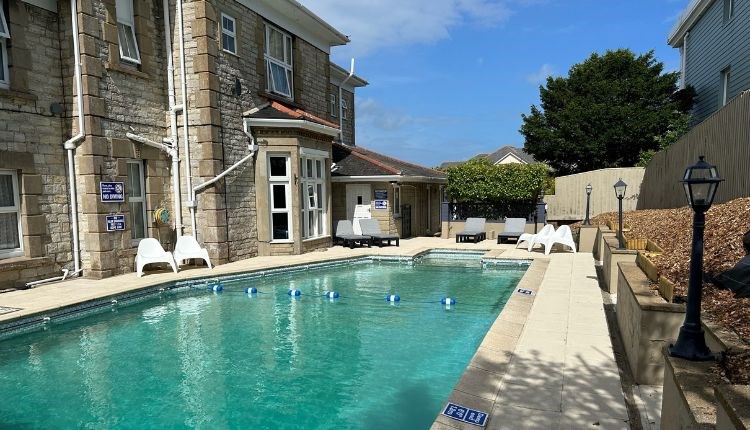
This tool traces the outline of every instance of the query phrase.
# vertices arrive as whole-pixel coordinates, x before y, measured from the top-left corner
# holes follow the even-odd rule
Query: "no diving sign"
[[[484,412],[472,409],[459,405],[451,403],[448,403],[442,412],[442,414],[456,420],[480,427],[485,427],[488,415]]]

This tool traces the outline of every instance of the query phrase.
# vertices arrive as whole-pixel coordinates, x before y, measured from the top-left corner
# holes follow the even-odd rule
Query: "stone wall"
[[[8,23],[11,35],[8,52],[9,58],[10,88],[0,90],[0,169],[14,170],[18,176],[22,230],[23,256],[0,261],[0,289],[19,286],[26,282],[55,275],[71,261],[71,250],[65,156],[61,143],[68,138],[64,132],[62,115],[51,112],[51,104],[64,102],[60,58],[60,40],[57,35],[58,14],[18,1],[8,3]]]

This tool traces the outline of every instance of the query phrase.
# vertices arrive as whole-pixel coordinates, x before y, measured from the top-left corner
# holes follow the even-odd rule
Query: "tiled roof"
[[[333,161],[336,167],[332,173],[332,177],[341,176],[385,176],[424,177],[444,180],[447,176],[442,172],[397,159],[360,147],[355,147],[333,143]]]
[[[250,118],[267,119],[279,119],[300,120],[304,120],[338,129],[338,125],[298,108],[294,108],[286,106],[276,101],[272,102],[259,108],[246,113],[245,116]]]

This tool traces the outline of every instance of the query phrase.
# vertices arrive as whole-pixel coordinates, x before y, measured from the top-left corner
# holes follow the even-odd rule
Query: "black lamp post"
[[[590,196],[593,189],[592,185],[589,182],[585,188],[587,196],[586,210],[586,214],[585,219],[583,225],[590,225],[589,211],[590,207]]]
[[[617,183],[614,184],[614,188],[616,196],[618,200],[619,209],[618,240],[619,244],[618,249],[624,249],[625,247],[623,235],[623,215],[622,202],[626,192],[627,184],[620,178]]]
[[[704,361],[711,360],[715,358],[706,344],[700,318],[703,274],[703,242],[705,222],[705,213],[713,202],[719,183],[724,180],[718,176],[716,167],[705,162],[703,155],[696,164],[687,168],[682,181],[688,202],[694,210],[693,233],[686,313],[685,319],[678,336],[677,342],[669,348],[669,355],[695,361]]]

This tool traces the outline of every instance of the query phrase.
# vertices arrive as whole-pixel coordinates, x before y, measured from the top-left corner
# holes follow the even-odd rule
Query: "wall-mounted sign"
[[[120,203],[125,201],[125,190],[123,182],[100,182],[100,190],[101,202],[105,203],[114,202]]]
[[[388,194],[387,190],[379,189],[381,190],[374,190],[374,198],[377,200],[387,200],[388,198]]]
[[[375,200],[375,209],[387,209],[388,207],[388,200]]]
[[[106,229],[108,232],[117,231],[125,231],[125,214],[114,214],[112,215],[106,215],[105,220],[106,218]]]
[[[442,412],[442,414],[456,420],[480,427],[485,427],[488,415],[488,414],[484,412],[472,409],[459,405],[451,403],[448,403]]]

